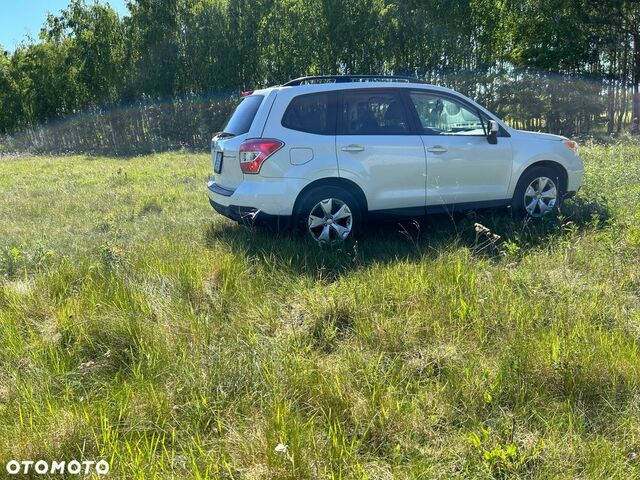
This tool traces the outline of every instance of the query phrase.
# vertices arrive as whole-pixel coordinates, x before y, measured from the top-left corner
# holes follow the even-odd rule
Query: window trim
[[[383,136],[381,137],[419,135],[413,116],[408,104],[405,91],[409,89],[401,88],[374,87],[370,88],[358,88],[337,90],[336,127],[336,135],[343,136]],[[408,126],[408,131],[404,133],[360,133],[356,134],[350,133],[345,133],[343,113],[344,103],[344,95],[348,93],[359,93],[362,92],[372,92],[386,94],[390,93],[397,96],[400,102],[407,120]]]
[[[322,91],[320,92],[314,92],[297,95],[291,98],[283,112],[280,121],[280,125],[281,127],[291,131],[313,135],[330,136],[335,136],[337,129],[337,95],[335,91]],[[325,95],[328,97],[327,114],[327,127],[325,132],[320,133],[297,129],[286,126],[283,123],[289,109],[294,101],[302,97],[313,96],[318,96],[321,95]]]
[[[406,88],[405,90],[408,101],[411,114],[414,119],[418,131],[420,135],[437,137],[442,135],[433,134],[425,131],[414,103],[411,97],[411,93],[419,93],[432,95],[441,97],[455,101],[466,107],[469,111],[474,112],[481,117],[487,117],[487,119],[495,121],[495,119],[487,115],[476,105],[454,94],[447,92],[442,92],[429,89]],[[510,137],[511,135],[499,124],[500,130],[497,136],[500,137]],[[448,135],[446,136],[459,137],[482,137],[479,135],[473,135],[457,134],[455,135]],[[483,128],[486,138],[486,127],[483,120]]]

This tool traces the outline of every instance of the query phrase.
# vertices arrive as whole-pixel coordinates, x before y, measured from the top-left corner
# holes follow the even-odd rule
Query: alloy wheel
[[[526,189],[524,195],[524,205],[528,214],[533,217],[541,217],[554,209],[557,203],[558,191],[555,182],[547,177],[538,177],[532,181]]]
[[[331,244],[343,242],[348,237],[351,232],[353,224],[353,215],[347,204],[340,200],[335,198],[328,198],[317,203],[311,210],[308,217],[308,230],[315,241],[321,244]]]

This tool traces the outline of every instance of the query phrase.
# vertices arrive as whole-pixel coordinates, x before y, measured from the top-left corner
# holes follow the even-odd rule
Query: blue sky
[[[68,5],[69,0],[0,0],[0,45],[6,50],[12,52],[19,43],[29,34],[37,40],[40,29],[46,18],[49,12],[56,14]],[[127,14],[125,0],[101,0],[102,3],[108,3],[116,9],[121,16]]]

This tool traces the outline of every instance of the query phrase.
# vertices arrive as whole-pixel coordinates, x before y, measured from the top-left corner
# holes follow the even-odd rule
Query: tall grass
[[[635,478],[640,477],[640,209],[640,146],[632,143],[582,148],[587,167],[586,185],[556,219],[522,223],[501,210],[429,218],[417,223],[374,225],[358,245],[324,250],[302,239],[239,227],[211,212],[203,186],[211,166],[206,156],[175,153],[125,159],[82,157],[14,157],[0,162],[0,460],[108,459],[113,478]]]

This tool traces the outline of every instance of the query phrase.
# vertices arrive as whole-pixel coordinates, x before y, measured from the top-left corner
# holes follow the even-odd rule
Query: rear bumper
[[[210,204],[216,212],[230,219],[240,223],[252,223],[261,213],[256,208],[233,206],[235,205],[225,206],[217,203],[210,199]],[[262,214],[263,217],[266,214]]]
[[[226,206],[209,199],[209,202],[216,212],[224,216],[241,224],[252,226],[253,225],[274,227],[278,229],[287,229],[290,224],[290,216],[271,215],[263,212],[256,208],[252,207],[232,205]]]
[[[273,216],[291,216],[296,199],[304,187],[309,184],[309,180],[294,178],[269,178],[251,174],[252,179],[246,179],[234,188],[219,185],[212,178],[208,183],[208,195],[210,200],[225,207],[236,206],[251,207]]]

